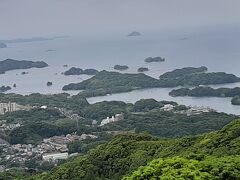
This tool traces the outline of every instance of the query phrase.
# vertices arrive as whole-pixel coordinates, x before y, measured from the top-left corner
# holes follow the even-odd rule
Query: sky
[[[240,24],[240,13],[239,9],[240,5],[240,0],[0,0],[0,39],[6,39],[27,37],[40,36],[71,35],[79,35],[108,34],[121,33],[125,34],[132,31],[141,31],[139,32],[167,29],[189,28],[194,27],[223,25],[234,24]]]

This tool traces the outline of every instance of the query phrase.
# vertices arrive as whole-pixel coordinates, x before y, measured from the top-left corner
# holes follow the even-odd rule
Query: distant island
[[[115,65],[114,68],[116,70],[120,70],[121,71],[129,69],[130,68],[126,65]]]
[[[52,82],[48,81],[47,84],[47,86],[52,86],[54,84]]]
[[[35,61],[37,62],[31,61],[21,60],[5,59],[7,60],[0,61],[0,74],[2,74],[6,72],[7,71],[21,69],[40,68],[43,68],[48,66],[48,64],[42,61]]]
[[[0,48],[6,48],[8,46],[4,43],[0,42]]]
[[[65,75],[80,75],[84,74],[89,75],[94,75],[98,73],[98,70],[94,69],[86,69],[84,70],[80,68],[73,67],[63,73]]]
[[[193,74],[190,74],[174,78],[164,78],[156,79],[146,75],[142,73],[136,74],[124,74],[116,72],[101,71],[97,74],[91,78],[86,80],[79,83],[72,83],[64,86],[63,89],[64,91],[71,90],[85,90],[79,94],[86,97],[100,96],[108,94],[124,92],[128,92],[133,90],[140,89],[158,87],[167,87],[188,86],[197,86],[205,84],[205,85],[214,84],[231,83],[236,82],[240,82],[240,78],[232,74],[227,74],[223,72]]]
[[[142,34],[140,32],[134,31],[130,33],[126,36],[131,36],[129,37],[134,36],[141,36]]]
[[[9,86],[1,86],[0,89],[0,93],[7,92],[5,91],[11,90],[11,87]]]
[[[144,72],[149,71],[149,69],[145,67],[140,67],[142,68],[138,68],[138,72]]]
[[[53,37],[40,37],[24,38],[13,39],[7,40],[1,40],[1,42],[6,43],[23,43],[30,42],[45,41],[59,39],[63,38],[67,38],[69,36],[55,36]]]
[[[209,87],[197,87],[192,89],[186,88],[182,88],[174,90],[173,90],[168,94],[171,96],[175,96],[173,97],[180,96],[186,96],[201,97],[205,97],[203,96],[210,97],[231,97],[240,96],[240,87],[232,88],[220,88],[216,89]]]
[[[145,59],[145,62],[149,63],[154,62],[163,62],[166,60],[164,58],[158,57],[149,57]]]

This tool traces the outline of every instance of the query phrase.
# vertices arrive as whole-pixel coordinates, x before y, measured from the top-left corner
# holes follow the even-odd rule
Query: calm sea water
[[[8,48],[4,49],[0,49],[0,61],[7,58],[31,60],[42,60],[48,63],[49,67],[41,69],[18,70],[10,71],[3,75],[0,75],[0,85],[10,85],[17,84],[17,88],[13,88],[10,92],[25,94],[37,92],[44,93],[61,93],[63,85],[73,82],[79,82],[90,77],[85,75],[77,76],[65,76],[60,74],[73,66],[83,68],[95,68],[99,70],[113,70],[113,66],[117,64],[127,64],[130,68],[125,72],[136,73],[139,67],[147,67],[151,70],[145,74],[156,77],[167,71],[188,66],[207,66],[210,71],[222,71],[234,74],[240,76],[240,29],[237,25],[236,27],[213,28],[207,28],[191,30],[183,30],[163,32],[142,32],[144,36],[134,37],[126,37],[125,34],[117,34],[86,38],[87,37],[72,37],[46,41],[26,43],[14,43],[8,44]],[[172,89],[160,88],[148,89],[100,97],[90,98],[88,100],[92,103],[105,100],[119,100],[129,102],[134,102],[142,98],[154,98],[158,100],[171,100],[176,101],[182,104],[191,105],[208,106],[220,111],[229,113],[240,114],[240,107],[231,105],[229,98],[199,98],[181,97],[173,98],[168,96],[168,92]],[[145,64],[144,59],[150,56],[160,56],[165,58],[167,62]],[[223,87],[221,86],[233,87],[240,86],[240,83],[218,86],[214,87]],[[53,82],[53,87],[47,87],[46,85],[47,81]],[[29,74],[21,75],[23,71],[29,72]],[[73,91],[73,95],[80,91]],[[66,63],[68,67],[63,67]]]

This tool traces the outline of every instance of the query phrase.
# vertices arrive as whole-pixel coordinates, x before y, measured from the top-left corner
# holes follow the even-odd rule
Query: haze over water
[[[0,85],[10,85],[17,84],[17,88],[13,88],[10,92],[23,94],[36,93],[61,93],[63,85],[73,82],[78,82],[91,77],[86,75],[76,76],[65,76],[60,74],[73,66],[83,68],[95,68],[99,70],[113,70],[114,64],[126,64],[131,68],[124,72],[137,73],[138,67],[147,67],[151,70],[147,74],[156,78],[163,73],[167,71],[188,66],[198,67],[203,65],[208,67],[210,71],[222,71],[234,74],[240,76],[239,68],[240,64],[239,58],[240,54],[239,48],[240,46],[240,27],[234,27],[208,28],[189,31],[149,32],[142,32],[143,35],[138,37],[128,37],[124,34],[109,35],[96,37],[91,39],[86,39],[79,37],[68,37],[60,39],[46,41],[26,43],[10,43],[6,49],[1,49],[0,59],[3,60],[7,58],[31,60],[42,60],[48,63],[49,67],[41,69],[20,70],[10,71],[0,77]],[[124,100],[128,102],[134,102],[139,99],[144,98],[154,98],[160,100],[173,100],[185,104],[210,106],[219,110],[231,113],[239,113],[239,107],[231,106],[229,98],[195,98],[183,97],[173,98],[168,96],[169,89],[158,88],[150,90],[142,90],[134,92],[102,97],[90,98],[89,101],[94,102],[105,100]],[[149,56],[160,56],[166,58],[166,61],[161,63],[145,63],[144,59]],[[240,83],[226,85],[220,85],[220,87],[224,86],[233,87],[239,86]],[[53,87],[47,87],[46,85],[47,80],[53,82]],[[29,74],[21,75],[23,71],[29,72]],[[80,91],[70,92],[71,93],[77,93]],[[68,67],[63,67],[66,63]]]
[[[42,60],[48,63],[49,67],[42,69],[37,69],[10,71],[0,76],[0,85],[10,85],[17,84],[17,88],[13,88],[10,92],[23,94],[36,93],[61,93],[63,85],[73,82],[79,82],[91,76],[65,76],[60,74],[73,66],[83,68],[95,68],[99,70],[113,70],[113,66],[117,64],[128,65],[130,70],[124,72],[137,73],[138,67],[147,67],[151,70],[147,74],[156,78],[164,72],[188,66],[207,66],[210,71],[222,71],[240,76],[240,60],[240,13],[239,8],[240,4],[239,0],[203,0],[199,1],[185,0],[173,0],[169,1],[161,0],[123,0],[119,1],[105,0],[81,0],[50,0],[32,0],[0,0],[0,20],[1,24],[0,35],[0,40],[40,36],[45,37],[52,37],[58,35],[69,35],[69,37],[46,41],[22,43],[9,43],[7,49],[0,49],[0,61],[9,58],[20,60]],[[160,100],[172,100],[183,104],[209,106],[218,110],[230,113],[240,114],[239,106],[232,106],[229,98],[199,98],[181,97],[173,98],[168,96],[169,89],[161,89],[157,88],[137,91],[109,96],[90,98],[89,102],[96,102],[104,100],[124,100],[131,103],[142,98],[154,98]],[[150,56],[160,56],[165,58],[167,62],[146,64],[143,59]],[[125,37],[131,31],[139,31],[143,35],[138,37]],[[53,82],[53,86],[46,87],[47,80]],[[225,85],[229,87],[240,86],[240,83]],[[21,75],[23,71],[29,72],[29,74]],[[80,91],[69,92],[75,94]],[[68,64],[67,68],[62,65]]]

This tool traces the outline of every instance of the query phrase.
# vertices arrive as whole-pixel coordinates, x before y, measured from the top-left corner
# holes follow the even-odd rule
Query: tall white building
[[[113,122],[122,121],[124,118],[123,113],[119,114],[116,114],[115,117],[113,115],[111,118],[107,117],[107,118],[102,120],[100,126],[103,126],[109,123]]]
[[[12,112],[17,110],[17,105],[18,104],[14,103],[8,102],[10,103],[0,103],[0,114],[5,114],[7,112]]]

